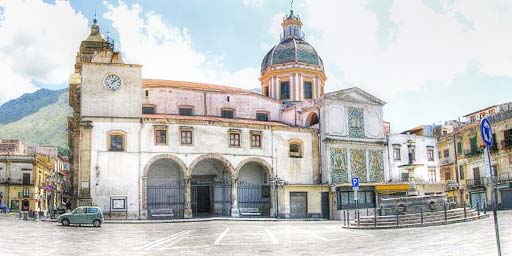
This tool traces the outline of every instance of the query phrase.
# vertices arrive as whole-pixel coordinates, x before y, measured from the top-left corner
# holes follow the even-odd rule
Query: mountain
[[[21,119],[24,117],[37,112],[42,108],[56,103],[59,95],[68,90],[67,89],[57,90],[56,91],[45,89],[41,89],[33,93],[27,93],[16,99],[11,100],[7,102],[0,106],[0,124],[7,124]]]
[[[48,145],[64,147],[68,148],[67,141],[67,117],[71,115],[72,111],[68,104],[68,90],[64,89],[56,91],[46,89],[42,89],[30,94],[25,94],[19,98],[10,101],[0,106],[0,138],[19,139],[26,145]]]

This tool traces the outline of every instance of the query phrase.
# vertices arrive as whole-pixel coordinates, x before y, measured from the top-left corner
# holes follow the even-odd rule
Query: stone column
[[[231,180],[231,201],[232,205],[231,214],[232,217],[239,217],[238,198],[238,188],[237,177],[232,177]]]
[[[184,193],[184,218],[192,218],[191,198],[191,178],[190,176],[186,176],[184,179],[184,184],[185,188]]]

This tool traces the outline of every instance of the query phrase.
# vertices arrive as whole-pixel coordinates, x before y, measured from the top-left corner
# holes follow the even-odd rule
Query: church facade
[[[125,63],[109,41],[103,38],[95,20],[92,26],[90,36],[82,42],[76,60],[75,71],[70,78],[70,103],[74,111],[69,120],[69,130],[75,204],[80,205],[94,204],[101,207],[108,217],[125,217],[131,219],[188,218],[214,216],[261,216],[285,218],[337,218],[339,210],[345,207],[342,203],[351,177],[359,177],[365,191],[374,191],[374,185],[385,180],[386,163],[382,115],[384,102],[357,88],[325,93],[326,77],[322,60],[313,47],[304,40],[301,19],[291,11],[282,21],[283,33],[280,42],[267,53],[262,62],[260,78],[262,93],[227,86],[190,82],[141,78],[142,65]],[[376,193],[366,195],[375,206]]]

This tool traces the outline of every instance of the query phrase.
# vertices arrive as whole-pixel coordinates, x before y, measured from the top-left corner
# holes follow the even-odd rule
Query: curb
[[[104,223],[107,224],[148,224],[171,223],[185,223],[204,222],[227,221],[258,222],[279,222],[284,221],[282,222],[293,221],[330,221],[325,219],[287,219],[265,218],[224,218],[220,217],[218,218],[214,218],[182,219],[160,220],[105,220]]]

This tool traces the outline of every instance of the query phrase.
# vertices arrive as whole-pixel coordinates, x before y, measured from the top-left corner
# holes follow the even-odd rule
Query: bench
[[[258,208],[240,208],[239,210],[240,216],[261,216],[261,213],[260,213]]]
[[[151,217],[174,217],[174,214],[173,209],[169,209],[167,208],[165,209],[151,209]]]

